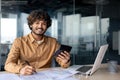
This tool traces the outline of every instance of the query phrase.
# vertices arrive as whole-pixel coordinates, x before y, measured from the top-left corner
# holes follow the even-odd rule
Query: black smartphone
[[[54,56],[56,56],[62,52],[65,51],[70,52],[72,48],[72,47],[68,45],[63,45],[62,43],[60,47],[54,54]]]

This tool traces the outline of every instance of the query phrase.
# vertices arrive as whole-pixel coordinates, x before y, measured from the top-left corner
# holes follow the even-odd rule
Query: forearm
[[[19,73],[19,72],[22,67],[22,65],[18,65],[14,63],[6,63],[4,68],[5,68],[6,71],[13,73]]]
[[[24,63],[24,62],[19,60],[18,57],[12,54],[9,54],[7,60],[6,58],[5,66],[6,67],[4,67],[6,71],[14,73],[19,73],[19,70],[23,67]]]
[[[19,60],[20,54],[20,40],[18,39],[16,39],[13,43],[11,47],[10,51],[6,60],[4,69],[9,72],[15,73],[19,73],[20,68],[22,68],[23,64],[23,63],[24,62]]]

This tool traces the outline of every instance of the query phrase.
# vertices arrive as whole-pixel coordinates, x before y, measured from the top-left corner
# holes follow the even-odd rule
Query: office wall
[[[52,28],[48,30],[47,35],[53,36],[53,37],[57,38],[59,42],[60,42],[74,46],[74,47],[71,54],[73,62],[73,63],[78,64],[84,64],[91,63],[93,62],[98,50],[100,45],[107,43],[109,44],[109,47],[106,55],[105,56],[106,59],[118,60],[120,63],[120,56],[118,55],[118,51],[113,49],[113,42],[114,36],[112,35],[114,31],[119,31],[120,29],[120,12],[119,1],[113,0],[110,0],[110,1],[109,3],[105,4],[94,3],[94,4],[85,3],[81,5],[80,6],[78,1],[75,1],[78,3],[74,4],[73,2],[67,3],[69,0],[66,1],[66,3],[62,3],[56,7],[52,7],[55,6],[56,6],[56,4],[50,5],[47,9],[47,4],[45,3],[43,4],[46,4],[46,6],[42,5],[42,7],[36,6],[38,7],[29,6],[29,4],[28,4],[25,6],[23,6],[18,3],[17,4],[17,0],[15,0],[16,2],[10,5],[6,4],[1,4],[0,7],[3,9],[1,10],[0,11],[0,18],[8,18],[9,20],[9,15],[13,15],[17,16],[15,17],[17,21],[16,29],[17,33],[15,34],[18,37],[28,34],[30,32],[28,27],[26,23],[26,19],[27,15],[31,11],[35,9],[40,9],[44,8],[44,10],[48,11],[52,18],[54,19],[53,22],[56,22],[50,27]],[[0,43],[1,41],[1,24],[0,26]],[[99,19],[97,18],[95,18],[95,16],[99,17]],[[67,23],[66,24],[65,19],[67,19]],[[92,54],[95,57],[91,57]],[[9,39],[4,42],[6,42],[10,39],[9,37]],[[21,7],[25,7],[24,9]],[[93,22],[91,21],[95,21],[95,23]],[[108,29],[108,33],[106,33],[107,31]],[[117,46],[118,44],[114,45]],[[114,2],[111,3],[111,2],[112,1]],[[64,6],[65,4],[67,5],[65,6]],[[14,7],[15,9],[15,10],[13,9]],[[5,30],[4,34],[6,32]],[[8,1],[3,1],[6,2]],[[55,2],[50,2],[53,3]],[[57,7],[60,6],[59,8]],[[104,17],[104,21],[103,19]],[[83,22],[82,20],[83,18]]]

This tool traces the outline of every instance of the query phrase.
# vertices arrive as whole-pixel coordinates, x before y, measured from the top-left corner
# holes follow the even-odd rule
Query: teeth
[[[42,31],[42,29],[37,29],[40,31]]]

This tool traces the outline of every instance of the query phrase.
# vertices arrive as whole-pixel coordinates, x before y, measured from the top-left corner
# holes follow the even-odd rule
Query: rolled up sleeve
[[[4,67],[6,71],[14,73],[19,73],[19,71],[23,66],[24,62],[20,61],[19,60],[20,55],[20,46],[21,44],[19,39],[15,39],[15,40],[12,45],[11,49],[9,53],[5,63],[5,67]],[[18,60],[19,62],[18,64]]]

